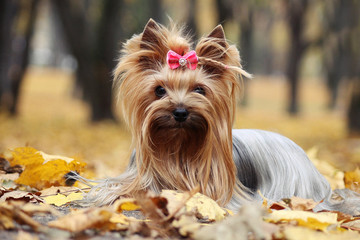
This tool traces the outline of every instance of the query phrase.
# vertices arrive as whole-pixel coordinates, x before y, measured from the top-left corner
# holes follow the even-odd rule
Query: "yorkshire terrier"
[[[115,84],[118,90],[118,99],[124,119],[131,131],[134,150],[127,170],[118,177],[109,179],[94,187],[87,197],[99,204],[109,204],[121,196],[130,196],[142,191],[150,190],[158,193],[163,189],[187,191],[199,186],[200,192],[215,200],[220,205],[236,211],[242,204],[252,200],[260,200],[259,191],[267,198],[276,201],[294,196],[322,201],[318,209],[333,209],[356,214],[357,207],[350,204],[335,204],[331,202],[332,191],[329,184],[313,165],[303,150],[292,141],[278,134],[259,130],[232,130],[235,112],[237,97],[241,88],[242,76],[251,77],[241,66],[239,53],[236,47],[227,42],[223,29],[219,24],[207,37],[200,38],[194,50],[188,36],[184,35],[183,30],[175,26],[167,28],[150,19],[142,33],[134,36],[126,42],[117,66],[114,72]]]

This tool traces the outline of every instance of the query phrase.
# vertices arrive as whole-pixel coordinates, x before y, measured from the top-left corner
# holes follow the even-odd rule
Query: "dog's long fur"
[[[169,29],[150,20],[142,33],[131,38],[125,45],[115,71],[115,84],[118,90],[118,98],[125,122],[131,129],[134,152],[127,170],[122,175],[102,182],[93,189],[88,196],[90,200],[100,204],[109,204],[120,196],[130,196],[146,190],[159,192],[163,189],[174,189],[184,191],[200,186],[200,192],[214,199],[222,206],[235,210],[244,202],[254,199],[262,200],[257,194],[258,189],[267,198],[274,200],[296,196],[313,199],[317,201],[325,200],[322,208],[331,208],[329,202],[332,191],[328,183],[312,164],[302,149],[290,140],[277,134],[258,130],[232,130],[237,97],[241,88],[241,75],[251,76],[241,68],[239,53],[235,47],[226,41],[222,26],[218,26],[206,37],[201,38],[195,48],[199,61],[197,69],[191,70],[184,67],[171,70],[166,63],[166,53],[171,50],[183,55],[191,50],[192,44],[179,28],[174,25]],[[186,109],[189,114],[185,122],[176,121],[172,113],[177,108]],[[167,91],[163,96],[158,96],[154,93],[159,85]]]

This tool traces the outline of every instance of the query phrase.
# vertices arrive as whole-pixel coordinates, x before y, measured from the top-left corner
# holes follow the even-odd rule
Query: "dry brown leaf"
[[[23,231],[19,231],[19,233],[17,235],[16,240],[38,240],[39,238],[38,236],[34,235],[31,234]]]
[[[319,203],[314,201],[313,199],[306,199],[297,197],[293,196],[295,197],[290,198],[288,203],[289,207],[293,210],[299,210],[306,211],[313,210]]]
[[[222,240],[245,239],[271,239],[271,235],[278,231],[280,229],[276,225],[264,223],[262,220],[263,213],[260,207],[252,205],[248,205],[250,206],[245,206],[240,209],[239,214],[227,218],[223,221],[208,225],[195,232],[192,237],[196,240]]]
[[[9,161],[4,158],[0,157],[0,171],[1,171],[7,174],[17,173],[21,173],[23,170],[23,168],[19,165],[17,165],[11,166]]]
[[[179,232],[181,236],[185,237],[192,236],[199,228],[200,230],[201,225],[197,220],[195,216],[191,215],[182,215],[178,218],[180,219],[176,219],[172,222],[172,226],[178,229]]]
[[[184,205],[186,206],[181,210],[180,210],[178,214],[183,214],[184,212],[191,213],[195,214],[196,217],[202,220],[211,222],[216,221],[223,220],[229,213],[219,206],[215,201],[208,197],[202,194],[197,193],[188,200],[189,196],[188,193],[181,193],[171,190],[162,190],[161,196],[165,197],[168,201],[168,207],[170,214],[177,210]]]
[[[52,186],[49,188],[47,188],[40,191],[41,195],[39,196],[44,197],[51,195],[55,195],[59,193],[63,195],[67,196],[73,192],[81,191],[80,190],[80,189],[76,187],[64,186]]]
[[[0,228],[5,229],[13,229],[15,226],[14,222],[16,222],[20,224],[25,224],[29,226],[36,231],[43,229],[43,226],[39,223],[32,219],[31,216],[26,213],[27,212],[22,211],[21,206],[18,202],[14,202],[9,201],[0,203]]]
[[[350,229],[356,231],[360,231],[360,219],[355,219],[357,220],[349,221],[345,222],[341,224],[341,227],[348,229]]]
[[[3,201],[11,201],[9,200],[20,201],[36,203],[42,203],[43,201],[40,197],[32,193],[23,191],[13,190],[6,190],[0,189],[0,193],[1,197],[0,198],[0,202]],[[2,191],[2,195],[1,193]]]
[[[4,181],[14,181],[19,178],[19,173],[0,173],[0,184],[2,185],[1,183]]]
[[[94,229],[92,228],[103,230],[125,229],[129,226],[126,216],[121,216],[121,222],[119,219],[120,215],[113,212],[110,207],[102,207],[100,208],[91,208],[75,211],[69,214],[54,221],[49,222],[48,226],[72,232],[79,232],[83,231],[87,229]]]

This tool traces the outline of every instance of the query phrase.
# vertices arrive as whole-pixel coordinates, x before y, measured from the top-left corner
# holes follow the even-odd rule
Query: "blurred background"
[[[235,128],[259,128],[278,132],[291,138],[306,150],[310,149],[318,153],[318,158],[329,162],[342,170],[350,170],[359,166],[360,160],[360,0],[275,0],[271,1],[253,0],[183,0],[179,1],[163,0],[1,0],[0,8],[0,154],[11,148],[28,145],[50,154],[75,155],[80,156],[93,168],[99,177],[117,175],[125,168],[130,151],[130,135],[123,123],[112,90],[111,74],[123,42],[134,34],[139,34],[150,17],[167,26],[170,18],[179,23],[186,25],[194,40],[208,33],[219,23],[223,24],[228,40],[239,47],[244,68],[254,75],[254,79],[245,81],[244,95],[240,103]]]

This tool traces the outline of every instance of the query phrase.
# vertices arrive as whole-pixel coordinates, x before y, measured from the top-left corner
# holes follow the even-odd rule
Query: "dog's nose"
[[[174,119],[179,122],[184,122],[187,118],[189,114],[187,110],[183,108],[178,108],[173,111],[173,113]]]

